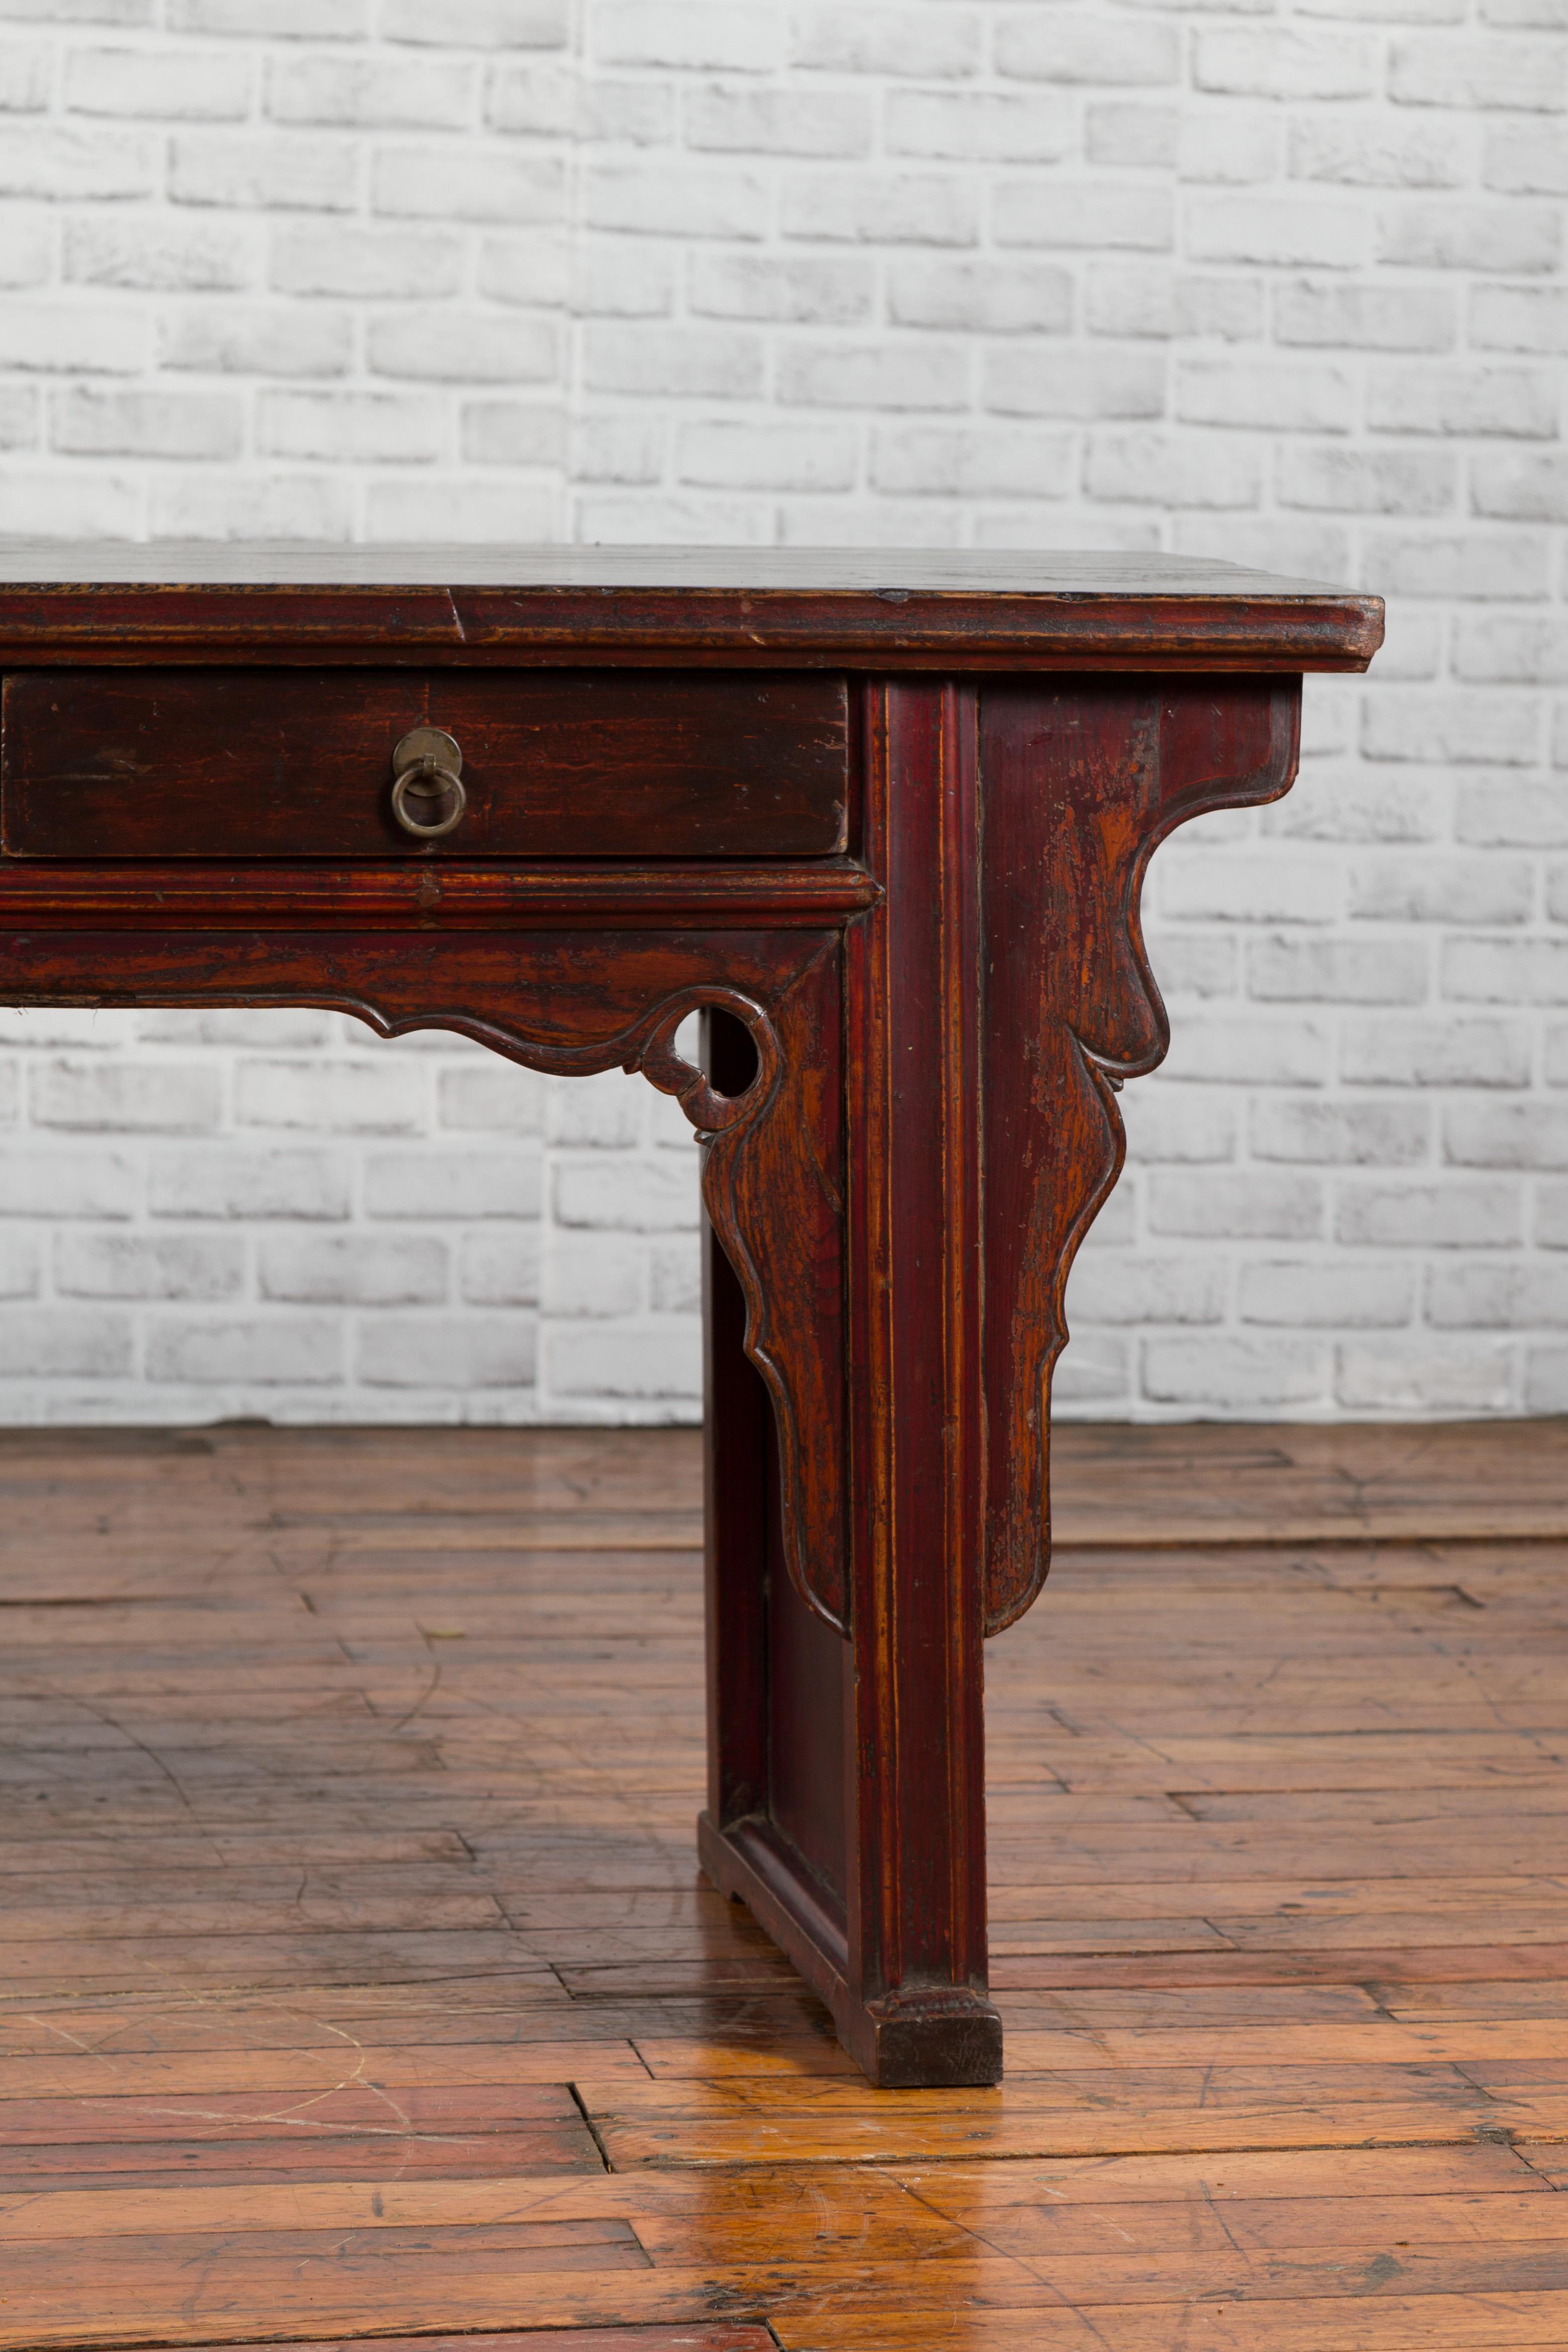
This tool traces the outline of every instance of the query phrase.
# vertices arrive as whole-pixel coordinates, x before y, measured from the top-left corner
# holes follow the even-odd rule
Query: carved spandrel
[[[0,1002],[258,1006],[311,1004],[351,1013],[384,1037],[431,1028],[460,1034],[524,1066],[562,1076],[620,1068],[641,1073],[677,1100],[704,1143],[704,1202],[747,1297],[747,1349],[768,1388],[779,1432],[786,1559],[807,1604],[841,1632],[844,1624],[841,1085],[838,934],[789,929],[696,933],[241,933],[44,931],[0,936]],[[758,1051],[756,1073],[738,1096],[720,1095],[674,1043],[683,1021],[710,1005],[744,1022]]]
[[[980,707],[980,768],[985,831],[986,1044],[984,1161],[985,1348],[988,1399],[987,1632],[997,1632],[1020,1616],[1039,1592],[1049,1566],[1049,1411],[1052,1368],[1068,1337],[1061,1300],[1074,1254],[1123,1166],[1125,1139],[1113,1095],[1124,1080],[1155,1067],[1169,1043],[1166,1014],[1145,953],[1138,901],[1150,854],[1176,824],[1207,810],[1270,801],[1287,791],[1296,770],[1300,683],[1293,677],[1151,680],[1107,677],[983,693]]]

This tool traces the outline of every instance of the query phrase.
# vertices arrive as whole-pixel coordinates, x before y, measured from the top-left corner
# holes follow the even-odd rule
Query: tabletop
[[[259,658],[511,660],[674,659],[791,665],[890,663],[904,667],[1358,670],[1382,642],[1379,598],[1210,560],[1155,553],[810,549],[346,547],[18,543],[0,547],[0,658],[98,660]]]

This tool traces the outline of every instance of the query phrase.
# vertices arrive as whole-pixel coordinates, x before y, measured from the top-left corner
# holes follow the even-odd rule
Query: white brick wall
[[[1373,680],[1313,682],[1303,780],[1281,808],[1191,827],[1155,863],[1149,933],[1176,1030],[1167,1069],[1126,1092],[1130,1170],[1073,1276],[1064,1407],[1106,1414],[1443,1412],[1568,1409],[1568,457],[1563,455],[1568,14],[1559,0],[0,0],[0,529],[9,533],[1146,546],[1228,554],[1384,591],[1390,641]],[[671,1107],[622,1078],[546,1086],[449,1040],[384,1045],[319,1015],[0,1015],[0,1418],[662,1416],[695,1411],[694,1155]]]

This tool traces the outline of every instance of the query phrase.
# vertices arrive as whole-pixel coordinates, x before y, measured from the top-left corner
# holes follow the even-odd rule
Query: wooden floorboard
[[[687,1432],[0,1433],[0,2352],[136,2346],[361,2352],[1560,2352],[1568,2340],[1568,1423],[1455,1429],[1067,1429],[1057,1435],[1058,1560],[1042,1602],[988,1654],[994,1978],[1008,2024],[1008,2078],[998,2091],[874,2094],[847,2065],[818,2006],[746,1916],[703,1886],[691,1843],[703,1776],[696,1444]]]

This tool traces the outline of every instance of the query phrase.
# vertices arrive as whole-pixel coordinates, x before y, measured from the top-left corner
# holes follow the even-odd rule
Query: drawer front
[[[828,855],[844,846],[849,757],[846,682],[817,673],[580,671],[309,671],[285,669],[42,670],[6,677],[0,745],[0,814],[8,855],[81,858],[263,857],[791,857]],[[444,730],[461,749],[462,815],[437,838],[411,835],[394,814],[394,750],[418,729]],[[406,815],[449,814],[456,800],[399,799]]]

